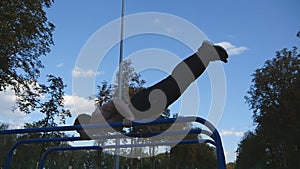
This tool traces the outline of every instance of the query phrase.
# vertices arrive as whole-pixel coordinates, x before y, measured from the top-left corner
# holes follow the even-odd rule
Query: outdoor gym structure
[[[160,119],[149,122],[145,121],[136,122],[132,121],[132,126],[142,126],[149,125],[168,124],[188,122],[196,122],[201,124],[205,126],[208,130],[198,129],[184,130],[180,130],[164,131],[147,133],[144,137],[151,137],[159,135],[168,136],[191,134],[203,134],[211,138],[209,139],[190,140],[174,141],[165,141],[144,143],[132,144],[121,144],[98,146],[87,146],[65,147],[52,147],[46,150],[42,156],[39,163],[39,168],[42,169],[44,168],[44,163],[47,157],[51,152],[58,151],[84,150],[97,149],[102,149],[142,147],[159,146],[173,146],[177,144],[187,144],[210,143],[216,147],[216,151],[219,169],[226,169],[225,157],[221,140],[219,133],[216,129],[211,123],[204,119],[200,117],[180,117],[176,118]],[[65,131],[72,131],[84,129],[89,129],[115,127],[123,127],[123,123],[119,122],[107,124],[93,124],[73,126],[66,126],[43,128],[20,129],[8,130],[0,130],[0,135],[9,134],[18,134],[37,133],[42,132]],[[52,142],[77,141],[86,140],[79,137],[64,137],[62,138],[40,138],[20,140],[12,146],[7,154],[5,165],[4,169],[10,169],[10,162],[15,150],[21,145],[26,144]],[[140,137],[140,134],[116,134],[114,135],[101,135],[93,137],[94,140],[99,139],[120,139],[128,137]],[[120,166],[118,164],[114,166]]]

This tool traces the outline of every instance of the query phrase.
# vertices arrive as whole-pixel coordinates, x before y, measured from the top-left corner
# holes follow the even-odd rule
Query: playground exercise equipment
[[[188,134],[203,134],[209,136],[212,140],[208,139],[192,140],[172,141],[152,142],[148,143],[130,144],[121,144],[98,146],[89,146],[67,147],[54,147],[50,148],[45,152],[41,158],[38,166],[42,169],[44,165],[44,162],[48,154],[54,151],[65,151],[69,150],[90,149],[109,149],[116,148],[114,149],[125,148],[137,147],[158,146],[163,146],[181,144],[186,144],[209,143],[216,147],[216,151],[219,169],[226,169],[226,166],[224,152],[221,140],[219,133],[216,129],[211,123],[204,119],[200,117],[180,117],[176,118],[159,119],[150,122],[144,121],[136,122],[132,121],[132,126],[143,126],[147,125],[168,124],[172,123],[193,122],[197,122],[207,127],[209,130],[198,129],[184,130],[166,131],[146,133],[145,137],[151,137],[156,136],[163,133],[163,136],[181,135]],[[103,128],[112,127],[123,127],[123,123],[119,122],[107,124],[93,124],[73,126],[66,126],[43,128],[20,129],[8,130],[0,130],[0,135],[7,134],[18,134],[33,133],[42,132],[65,131],[71,131],[83,129]],[[7,155],[5,163],[5,169],[9,169],[12,156],[14,151],[22,144],[39,143],[52,142],[75,141],[80,141],[85,139],[78,137],[65,137],[61,138],[41,138],[21,140],[14,144],[10,149]],[[140,134],[117,134],[113,135],[101,135],[93,137],[92,139],[119,139],[127,137],[139,137]]]

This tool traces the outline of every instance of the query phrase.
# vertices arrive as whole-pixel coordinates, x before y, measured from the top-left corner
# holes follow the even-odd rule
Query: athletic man
[[[119,99],[114,99],[99,107],[98,106],[91,116],[84,114],[79,115],[76,119],[74,125],[85,124],[103,123],[106,122],[123,122],[143,120],[152,120],[158,118],[165,109],[179,98],[192,82],[193,82],[203,73],[210,62],[220,60],[227,64],[228,53],[220,46],[214,45],[208,41],[204,41],[198,51],[181,62],[175,67],[170,75],[154,85],[142,90],[134,95],[130,98],[130,102],[128,105]],[[87,134],[82,130],[78,131],[82,137],[88,138]],[[90,131],[88,135],[92,135],[94,132]],[[118,127],[114,129],[121,130]]]

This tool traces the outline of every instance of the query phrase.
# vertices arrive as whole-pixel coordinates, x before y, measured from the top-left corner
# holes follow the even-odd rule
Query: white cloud
[[[242,131],[237,131],[234,129],[227,130],[223,129],[221,132],[221,136],[233,136],[240,137],[244,136],[244,132]]]
[[[60,64],[56,65],[56,67],[60,68],[61,67],[65,64],[61,63],[58,63]]]
[[[0,92],[0,107],[1,111],[0,118],[0,123],[4,123],[8,124],[10,129],[18,129],[23,128],[24,124],[29,122],[30,123],[34,121],[41,120],[39,119],[43,118],[43,114],[39,112],[33,112],[29,114],[25,114],[21,112],[17,109],[13,111],[12,110],[16,105],[15,100],[16,102],[16,98],[13,91],[7,90],[9,91],[4,92]],[[86,98],[78,96],[75,96],[68,95],[64,96],[65,103],[64,104],[66,109],[68,109],[71,111],[73,118],[69,119],[67,119],[67,124],[72,124],[74,119],[75,118],[76,118],[78,114],[84,113],[88,114],[92,114],[95,108],[95,105],[94,100],[90,100]]]
[[[95,73],[95,71],[91,69],[85,70],[79,67],[75,67],[72,72],[72,74],[75,78],[82,77],[95,77],[93,76],[104,74],[104,72],[100,72],[96,71]]]
[[[9,128],[22,128],[25,122],[27,122],[30,118],[29,116],[17,110],[12,111],[16,105],[15,100],[16,100],[14,92],[10,90],[8,90],[4,92],[0,92],[0,106],[1,112],[0,121],[1,123],[5,123],[9,125]]]
[[[160,22],[160,18],[155,19],[153,22],[155,24],[159,24]]]
[[[232,159],[236,159],[236,153],[234,152],[230,152],[226,151],[225,153],[224,151],[225,155],[226,159],[225,157],[226,161],[226,163],[230,162],[234,162],[235,160]]]
[[[68,95],[64,96],[64,101],[65,99],[64,105],[66,109],[70,110],[70,112],[72,116],[71,118],[66,119],[66,124],[64,125],[73,125],[75,118],[80,114],[87,114],[91,115],[92,113],[95,109],[95,104],[94,100],[91,100],[84,97],[82,97],[75,95]],[[72,135],[77,135],[79,134],[73,131],[68,131],[67,134]],[[85,144],[87,142],[85,142],[81,144]]]
[[[64,104],[67,110],[68,108],[72,114],[73,117],[75,117],[79,114],[85,113],[87,114],[91,114],[93,110],[94,112],[95,107],[95,103],[94,100],[92,100],[82,97],[74,95],[68,95],[64,96],[65,103]]]
[[[234,45],[229,42],[218,42],[220,43],[216,43],[216,45],[219,45],[225,48],[227,51],[229,55],[238,55],[246,51],[246,50],[250,50],[247,47],[243,46],[238,47]]]
[[[165,31],[170,34],[175,33],[175,28],[173,27],[167,27],[166,26]]]
[[[15,102],[15,99],[14,92],[10,90],[3,92],[0,93],[0,98],[1,100],[0,105],[6,105],[6,103],[11,103]]]

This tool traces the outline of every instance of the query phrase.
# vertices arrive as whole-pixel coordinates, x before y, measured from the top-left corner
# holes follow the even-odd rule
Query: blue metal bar
[[[187,122],[197,122],[202,124],[205,126],[212,132],[210,136],[215,142],[216,143],[217,155],[219,169],[226,169],[226,166],[224,152],[220,136],[218,132],[214,126],[211,123],[200,117],[177,117],[179,118],[157,119],[159,120],[149,121],[136,121],[132,122],[132,126],[157,125],[155,124],[159,124],[178,123]],[[116,123],[104,124],[91,124],[79,126],[62,126],[58,127],[42,128],[21,129],[9,130],[2,130],[0,131],[0,135],[3,134],[18,134],[27,133],[44,132],[61,131],[80,130],[84,128],[85,129],[99,128],[116,127],[123,127],[123,124],[120,122],[114,122]],[[7,157],[10,161],[12,154],[13,151],[8,154],[11,157]],[[17,148],[19,144],[17,143],[11,148]],[[25,139],[24,143],[27,142]],[[8,167],[4,168],[8,169]],[[38,142],[42,141],[40,140],[41,141],[36,141]],[[108,136],[103,136],[106,137]],[[5,165],[8,166],[10,165]]]
[[[13,153],[20,145],[25,144],[35,143],[50,142],[72,141],[78,141],[87,140],[79,137],[65,137],[63,138],[38,138],[27,140],[21,140],[14,144],[10,149],[7,155],[7,157],[5,163],[5,169],[9,169],[10,163]],[[200,129],[193,129],[191,130],[180,130],[170,131],[164,132],[163,136],[177,135],[188,134],[204,134],[208,136],[212,135],[211,134],[209,131]],[[113,139],[129,137],[140,137],[140,134],[127,134],[125,135],[119,134],[115,135],[107,135],[97,136],[93,137],[94,140],[99,139]],[[146,134],[145,137],[152,137],[160,134],[163,132],[153,132]]]
[[[13,153],[20,145],[24,144],[33,143],[50,142],[67,141],[72,141],[83,140],[82,138],[78,137],[67,137],[63,138],[41,138],[26,140],[21,140],[14,144],[10,149],[7,155],[5,163],[5,168],[3,169],[9,169],[10,163]]]
[[[200,139],[198,140],[183,140],[178,143],[177,141],[159,142],[151,143],[133,144],[116,145],[102,146],[86,146],[68,147],[54,147],[47,150],[42,156],[40,160],[39,167],[41,169],[45,168],[44,167],[44,164],[47,157],[51,152],[58,151],[78,150],[82,150],[101,149],[120,148],[137,147],[157,146],[161,146],[179,144],[192,144],[205,143],[209,143],[213,145],[215,145],[215,142],[211,140],[207,139]]]
[[[117,127],[123,127],[123,123],[121,122],[113,122],[113,123],[106,124],[108,123],[98,124],[91,124],[72,126],[59,126],[55,127],[39,128],[20,129],[6,130],[0,130],[0,135],[5,134],[18,134],[31,133],[44,132],[63,131],[79,130],[86,129],[100,128]],[[206,125],[206,120],[202,118],[198,117],[177,117],[179,118],[174,118],[160,119],[152,121],[142,120],[144,121],[134,121],[132,122],[132,126],[138,126],[151,125],[164,124],[175,123],[188,122],[192,122],[198,119],[200,123]],[[209,125],[207,127],[210,129]],[[214,126],[213,129],[215,130]]]
[[[198,117],[197,116],[196,122],[198,122],[205,125],[207,127],[213,132],[211,136],[211,138],[215,141],[216,145],[217,156],[218,164],[218,168],[221,169],[226,169],[226,165],[224,151],[220,135],[216,128],[209,122],[202,118]]]
[[[153,142],[137,144],[130,144],[114,145],[110,145],[102,146],[103,149],[107,149],[120,148],[139,147],[156,146],[173,145],[176,145],[182,142],[185,144],[189,144],[202,143],[206,143],[208,142],[212,144],[213,145],[215,145],[216,144],[212,141],[207,141],[210,139],[201,139],[199,140],[192,140],[194,141],[188,140],[184,140],[179,142],[177,141],[167,141],[157,142]]]

